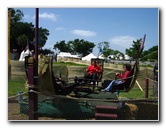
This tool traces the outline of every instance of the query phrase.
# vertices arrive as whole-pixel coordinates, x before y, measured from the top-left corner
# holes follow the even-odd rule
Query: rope
[[[115,71],[115,69],[111,71],[104,74],[102,75],[104,76],[109,74]]]
[[[8,97],[8,99],[16,98],[16,97],[27,94],[28,92],[29,91],[26,92],[12,96]]]
[[[158,84],[158,81],[153,80],[149,78],[146,78],[153,82]]]
[[[35,85],[29,84],[28,81],[26,81],[25,86],[27,88],[39,88]]]
[[[121,101],[128,102],[133,102],[137,101],[142,102],[154,102],[158,101],[158,98],[154,98],[150,99],[148,98],[134,99],[120,99],[122,98],[116,99],[99,99],[85,98],[81,98],[73,97],[69,95],[66,96],[62,95],[47,95],[48,96],[57,98],[66,99],[80,100],[85,101],[93,101],[108,102],[123,102]],[[24,93],[9,97],[7,98],[10,99],[15,98],[21,95],[24,95],[30,92],[36,93],[38,94],[42,94],[44,93],[32,90],[28,90],[30,91],[24,92]],[[47,94],[44,94],[45,95]]]
[[[140,58],[144,58],[156,52],[159,52],[157,51],[159,50],[155,51],[143,57]]]

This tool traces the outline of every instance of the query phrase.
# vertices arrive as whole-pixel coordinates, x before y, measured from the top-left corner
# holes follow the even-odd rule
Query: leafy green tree
[[[92,52],[95,45],[94,44],[94,43],[88,41],[82,40],[84,39],[78,40],[80,39],[76,39],[73,41],[68,41],[66,44],[65,40],[58,42],[57,41],[55,45],[54,46],[55,51],[57,49],[61,52],[69,52],[73,54],[76,54],[84,56]]]
[[[110,49],[109,50],[110,45],[109,47],[109,42],[103,41],[105,42],[102,42],[98,43],[98,47],[101,51],[102,49],[102,53],[104,57],[107,57],[112,53],[114,52]]]
[[[137,56],[137,54],[141,45],[142,39],[137,40],[139,39],[136,40],[138,41],[133,41],[132,47],[130,47],[130,48],[125,50],[126,54],[127,55],[131,58],[132,58],[133,61]]]
[[[75,39],[72,44],[73,48],[73,52],[76,54],[78,54],[84,56],[85,56],[92,52],[94,47],[95,47],[94,43],[88,41],[82,40],[84,39],[78,40],[80,39]]]
[[[41,48],[45,45],[47,40],[50,33],[48,32],[50,31],[44,28],[40,27],[39,30],[39,42],[40,40],[39,44],[38,44],[40,48]]]
[[[55,42],[57,43],[55,44],[53,49],[57,50],[55,49],[57,49],[61,52],[70,52],[71,50],[71,48],[67,46],[70,44],[65,43],[65,40],[63,40],[59,42]]]
[[[21,35],[17,38],[18,45],[19,44],[20,45],[22,50],[24,49],[27,44],[28,38],[25,34]]]
[[[111,55],[114,57],[110,58],[114,60],[116,59],[120,59],[121,56],[124,60],[124,54],[117,50],[110,49],[109,42],[105,42],[107,41],[98,43],[98,47],[99,49],[102,48],[102,53],[104,56],[106,58]]]
[[[142,55],[141,56],[141,60],[143,61],[147,61],[148,59],[153,60],[158,60],[158,45],[157,45],[155,46],[154,46],[147,50],[143,51]]]
[[[16,10],[12,8],[10,8],[7,10],[11,12],[11,20],[10,18],[11,21],[10,22],[12,25],[16,23],[17,22],[21,21],[24,15],[22,11],[20,10]]]
[[[12,49],[17,49],[18,46],[17,39],[19,36],[18,37],[18,33],[19,31],[15,28],[18,28],[18,24],[17,26],[18,22],[20,22],[21,21],[24,15],[23,14],[21,10],[16,10],[12,8],[10,8],[7,10],[11,12],[10,23],[10,51],[14,50]]]
[[[52,54],[54,54],[54,52],[49,49],[45,48],[47,49],[41,49],[40,52],[45,55]]]
[[[23,23],[22,19],[24,15],[22,11],[20,10],[16,10],[12,8],[9,8],[8,11],[11,11],[11,17],[10,21],[11,19],[10,32],[10,50],[12,51],[13,49],[17,49],[17,53],[18,51],[19,55],[26,46],[27,42],[27,40],[30,42],[34,42],[35,36],[35,28],[33,24],[32,23],[24,22]],[[41,27],[40,29],[39,27],[39,38],[40,36],[39,40],[40,42],[38,46],[40,47],[38,48],[42,48],[45,45],[47,38],[49,35],[49,31],[46,29]]]

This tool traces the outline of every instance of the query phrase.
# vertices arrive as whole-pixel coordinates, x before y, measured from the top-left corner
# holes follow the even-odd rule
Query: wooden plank
[[[100,113],[96,113],[95,116],[96,119],[117,119],[118,115],[117,117],[117,114],[110,114]]]
[[[96,106],[96,109],[112,109],[117,110],[118,107],[116,106],[103,106],[101,105],[99,106],[100,105]]]

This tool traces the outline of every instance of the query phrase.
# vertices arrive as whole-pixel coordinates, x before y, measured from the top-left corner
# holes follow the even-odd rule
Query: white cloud
[[[96,33],[92,31],[82,30],[72,30],[71,33],[77,35],[89,37],[90,36],[95,36],[96,34]]]
[[[136,38],[129,36],[116,36],[118,37],[114,37],[108,41],[110,41],[110,43],[115,44],[118,46],[125,47],[123,48],[128,48],[132,46],[133,40],[136,40]]]
[[[51,21],[56,21],[57,20],[57,16],[55,14],[51,13],[45,13],[47,12],[40,14],[39,13],[39,18],[48,19],[53,20]]]
[[[39,18],[46,19],[54,21],[58,20],[57,19],[58,15],[56,15],[52,13],[48,13],[44,12],[46,13],[41,13],[39,14]],[[24,18],[27,19],[35,19],[35,14],[34,16],[24,15]]]

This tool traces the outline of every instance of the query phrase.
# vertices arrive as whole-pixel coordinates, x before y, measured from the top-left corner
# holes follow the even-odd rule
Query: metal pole
[[[31,92],[31,90],[37,91],[38,79],[38,18],[39,20],[38,16],[39,18],[38,14],[39,10],[40,9],[36,8],[36,20],[35,35],[35,60],[33,57],[29,58],[28,64],[29,62],[28,75],[28,83],[35,86],[33,87],[35,88],[29,88],[29,112],[28,110],[29,114],[29,120],[37,120],[38,118],[38,94],[34,92]]]
[[[9,11],[8,14],[8,65],[10,65],[10,21],[11,15],[11,11]]]
[[[29,87],[29,96],[28,94],[29,98],[28,96],[29,101],[28,99],[29,105],[28,112],[29,116],[29,120],[35,120],[39,119],[37,117],[37,106],[36,108],[37,104],[37,100],[36,102],[37,98],[36,99],[37,95],[37,94],[33,92],[31,92],[31,90],[35,90],[35,88],[33,88]],[[29,58],[28,59],[28,81],[29,85],[35,85],[34,76],[34,68],[35,70],[34,65],[34,59],[35,58],[31,57]]]
[[[39,15],[39,10],[40,9],[36,8],[36,18],[35,27],[36,25],[35,30],[35,63],[37,66],[36,67],[36,71],[38,75],[38,36],[39,38],[38,33],[39,35],[38,31],[38,27]]]
[[[149,79],[146,78],[146,89],[145,94],[145,98],[148,98],[148,91],[149,83]]]

